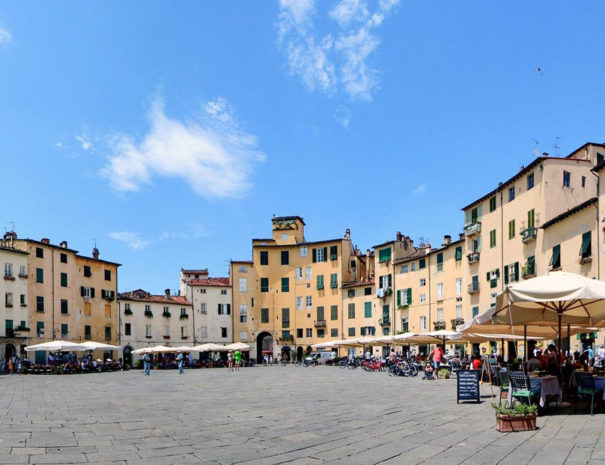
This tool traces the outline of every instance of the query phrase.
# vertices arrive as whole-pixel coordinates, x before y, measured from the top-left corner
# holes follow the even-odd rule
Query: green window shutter
[[[532,228],[535,227],[535,211],[536,210],[532,209],[528,211],[528,228]]]
[[[455,259],[458,261],[462,260],[462,248],[461,246],[457,246],[455,250]]]
[[[379,279],[379,289],[382,289],[383,287],[383,276],[380,276]]]
[[[312,261],[313,263],[317,262],[317,251],[316,249],[312,249]]]
[[[515,281],[519,281],[519,262],[515,262],[514,265],[514,267]]]
[[[337,274],[336,273],[332,273],[334,274],[331,274],[330,287],[333,288],[337,288],[338,286]]]
[[[348,306],[348,318],[350,319],[354,319],[355,317],[355,304],[353,303],[349,303]]]
[[[260,251],[260,264],[263,265],[268,265],[268,251]]]
[[[412,304],[412,288],[408,288],[407,291],[407,304],[410,305]]]
[[[337,260],[338,252],[338,247],[336,246],[330,246],[330,260]]]
[[[324,262],[328,260],[328,247],[324,247],[323,250],[323,260]]]
[[[319,290],[323,290],[324,288],[324,279],[323,275],[317,275],[317,289]]]
[[[400,306],[401,304],[401,294],[402,290],[397,290],[397,305]]]
[[[491,273],[488,271],[486,274],[486,280],[489,282],[491,278]]]
[[[284,277],[282,278],[281,279],[281,288],[282,292],[289,292],[289,278],[285,277]]]
[[[317,309],[317,320],[324,320],[324,307],[322,306],[318,306]]]
[[[437,264],[443,264],[443,253],[438,253],[437,256]]]
[[[552,267],[558,267],[560,263],[560,245],[557,245],[553,247],[553,252],[549,265]]]
[[[579,255],[583,257],[590,256],[591,254],[591,232],[589,231],[582,235],[582,242],[580,251]]]
[[[370,302],[365,302],[364,305],[364,317],[367,318],[371,318],[372,314],[372,303]]]
[[[391,248],[389,247],[390,248],[383,249],[379,251],[379,262],[383,262],[387,261],[391,259]]]
[[[507,265],[505,266],[504,267],[504,283],[507,284],[509,283],[509,266]]]
[[[268,278],[261,278],[261,292],[268,292],[269,290]]]
[[[426,265],[426,260],[423,258],[419,260],[419,269],[424,269]]]
[[[336,305],[332,305],[330,308],[331,314],[331,320],[338,320],[338,308]]]

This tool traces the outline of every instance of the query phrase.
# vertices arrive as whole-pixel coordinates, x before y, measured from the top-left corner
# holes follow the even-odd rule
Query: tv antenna
[[[560,152],[559,151],[560,147],[559,142],[560,137],[558,136],[556,136],[556,140],[554,145],[553,143],[553,147],[555,150],[555,156],[558,157],[560,156]]]
[[[532,137],[532,140],[535,144],[535,148],[533,151],[533,156],[537,158],[541,156],[541,152],[539,148],[539,144],[540,144],[539,140],[533,139]]]

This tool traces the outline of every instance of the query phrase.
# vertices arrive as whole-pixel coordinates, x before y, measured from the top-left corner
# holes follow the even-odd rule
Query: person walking
[[[443,350],[440,345],[436,345],[436,347],[431,351],[430,356],[433,362],[435,379],[439,379],[439,371],[442,359],[444,354]]]
[[[597,358],[599,362],[599,366],[602,368],[605,368],[605,345],[602,344],[597,351]]]
[[[233,367],[234,362],[234,358],[233,351],[230,350],[228,353],[228,367],[230,372],[234,371],[234,365]]]
[[[151,358],[149,353],[148,352],[144,354],[143,358],[144,370],[144,374],[145,376],[149,376],[150,374],[150,370]]]
[[[235,367],[235,371],[239,371],[240,366],[242,361],[242,355],[240,350],[238,348],[234,353]]]
[[[182,353],[179,353],[176,359],[178,363],[179,374],[183,374],[183,371],[184,357]]]

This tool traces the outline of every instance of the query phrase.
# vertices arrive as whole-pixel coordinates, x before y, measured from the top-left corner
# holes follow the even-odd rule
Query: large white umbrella
[[[199,352],[192,346],[178,346],[180,347],[176,347],[170,348],[175,352]]]
[[[83,345],[78,343],[60,340],[56,340],[54,341],[48,342],[32,345],[25,348],[26,351],[47,351],[51,352],[64,351],[81,351],[86,349]]]
[[[231,350],[226,347],[226,346],[213,343],[205,343],[207,344],[203,344],[196,346],[195,346],[191,349],[201,352],[214,352],[227,351]]]
[[[231,344],[224,346],[230,350],[234,350],[247,351],[251,350],[251,347],[244,343],[238,342]]]
[[[134,354],[155,353],[165,353],[169,352],[174,351],[174,349],[163,345],[155,345],[157,346],[153,346],[137,349],[131,352]]]
[[[81,344],[82,346],[86,346],[84,350],[112,350],[121,349],[121,347],[104,343],[97,342],[93,341],[88,341]]]

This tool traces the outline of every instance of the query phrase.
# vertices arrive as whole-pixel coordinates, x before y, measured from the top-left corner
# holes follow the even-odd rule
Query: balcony
[[[171,313],[169,312],[164,311],[162,314],[162,316],[166,318],[170,318],[171,317]]]
[[[581,257],[579,261],[581,265],[590,263],[592,262],[592,258],[591,256],[587,256],[585,257]]]
[[[188,319],[188,314],[184,313],[185,314],[181,314],[179,317],[180,320],[184,320]]]
[[[390,326],[391,322],[390,321],[390,317],[383,317],[379,320],[379,324],[382,326]]]
[[[537,235],[537,228],[533,227],[528,227],[530,228],[523,229],[520,233],[522,238],[522,242],[525,243],[529,242],[536,239]]]
[[[479,262],[480,256],[480,252],[472,252],[467,255],[467,257],[469,264],[471,264]]]
[[[479,292],[479,284],[477,283],[476,285],[470,284],[468,286],[468,292],[469,294],[473,294]]]
[[[522,268],[522,275],[523,279],[525,279],[532,278],[536,276],[535,267],[535,265],[531,264],[525,264]]]
[[[15,336],[15,331],[11,328],[6,328],[5,331],[5,337],[10,338],[16,337]]]
[[[465,236],[469,237],[480,233],[481,231],[481,223],[479,222],[476,222],[472,223],[466,224],[464,228]]]
[[[26,274],[22,274],[21,272],[18,276],[19,278],[24,279],[28,279],[28,275]]]
[[[131,309],[125,309],[124,314],[128,316],[134,315],[133,314],[133,313]]]
[[[433,325],[435,331],[444,330],[446,329],[446,322],[444,321],[435,321],[434,320]]]
[[[148,318],[152,318],[153,316],[153,314],[151,310],[145,310],[144,315],[144,316]]]
[[[15,277],[11,274],[5,274],[4,276],[4,280],[11,281],[15,281]]]
[[[281,343],[294,343],[294,336],[292,335],[289,336],[284,338],[285,337],[279,337],[278,340]]]
[[[456,331],[456,327],[460,325],[463,325],[465,322],[463,318],[455,318],[451,320],[451,329],[454,331]]]
[[[316,320],[315,323],[315,327],[318,328],[325,328],[326,326],[326,320]]]
[[[162,337],[166,340],[168,340],[172,337],[169,335],[165,335]]]

